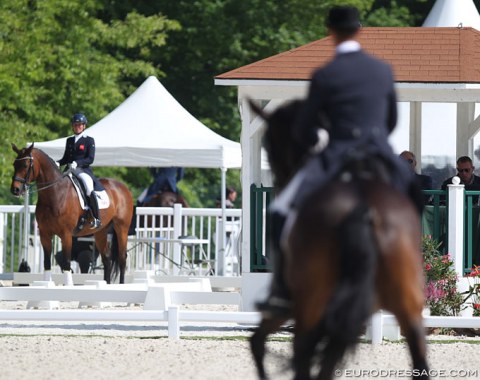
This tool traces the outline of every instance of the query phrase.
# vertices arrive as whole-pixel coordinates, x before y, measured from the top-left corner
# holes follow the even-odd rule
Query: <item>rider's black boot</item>
[[[99,209],[97,197],[95,191],[92,191],[89,198],[90,198],[90,202],[89,202],[93,218],[93,220],[91,223],[90,227],[93,229],[99,228],[101,226],[101,222],[99,218]]]
[[[266,300],[256,304],[256,308],[265,316],[272,317],[288,317],[291,312],[291,304],[290,293],[286,285],[284,273],[285,269],[285,258],[282,250],[280,244],[282,233],[286,218],[278,213],[272,213],[272,246],[273,250],[272,254],[273,274],[270,290]]]

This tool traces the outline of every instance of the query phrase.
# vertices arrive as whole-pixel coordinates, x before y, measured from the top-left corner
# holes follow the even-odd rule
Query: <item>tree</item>
[[[165,44],[167,33],[178,28],[178,23],[167,19],[161,15],[143,16],[135,12],[129,12],[123,20],[111,20],[107,24],[96,17],[102,10],[102,4],[94,0],[58,0],[52,1],[30,0],[1,0],[0,5],[0,28],[2,59],[0,63],[0,139],[5,142],[0,146],[0,187],[8,187],[11,174],[11,163],[14,157],[8,142],[14,142],[20,146],[30,141],[40,141],[70,134],[69,117],[79,111],[86,113],[91,122],[103,117],[117,105],[138,85],[133,80],[151,75],[163,76],[159,65],[153,65],[150,60],[152,51]],[[134,55],[135,59],[127,58]]]
[[[84,111],[92,124],[120,104],[149,75],[156,75],[177,100],[190,112],[206,125],[227,138],[239,141],[241,125],[237,105],[235,88],[213,85],[216,75],[326,36],[324,21],[329,8],[334,5],[347,3],[358,7],[367,26],[395,26],[418,25],[432,8],[433,0],[327,0],[315,2],[304,0],[279,1],[275,0],[181,0],[173,1],[123,0],[2,0],[0,4],[0,40],[2,55],[0,63],[0,137],[5,143],[0,146],[0,200],[9,184],[13,154],[9,147],[10,140],[20,145],[29,141],[40,141],[70,134],[68,118],[73,112]],[[197,204],[212,205],[219,192],[220,175],[217,171],[187,170],[182,187],[191,193]],[[96,168],[97,175],[112,175],[127,181],[135,194],[150,181],[147,171],[122,168]],[[239,186],[239,171],[229,171],[227,183]]]

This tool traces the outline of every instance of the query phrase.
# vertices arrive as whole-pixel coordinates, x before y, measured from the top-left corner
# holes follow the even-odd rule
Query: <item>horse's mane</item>
[[[295,126],[296,118],[300,109],[305,101],[295,100],[276,109],[274,112],[267,116],[267,126],[263,140],[263,144],[267,152],[269,161],[274,177],[276,187],[281,189],[287,184],[293,175],[301,166],[307,156],[307,150],[294,140],[292,131]]]
[[[46,158],[50,163],[51,166],[58,171],[60,171],[57,165],[53,159],[46,153],[42,150],[38,148],[32,148]]]

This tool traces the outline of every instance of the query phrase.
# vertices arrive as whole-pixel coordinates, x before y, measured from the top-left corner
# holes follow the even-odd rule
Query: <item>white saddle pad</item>
[[[99,208],[100,209],[105,209],[109,207],[110,205],[110,201],[107,193],[104,189],[103,191],[96,191],[97,196],[97,200]],[[78,187],[76,183],[73,179],[71,173],[69,173],[69,177],[72,182],[77,193],[78,198],[81,206],[83,210],[88,210],[89,206],[85,204],[84,200],[82,196],[80,188]]]

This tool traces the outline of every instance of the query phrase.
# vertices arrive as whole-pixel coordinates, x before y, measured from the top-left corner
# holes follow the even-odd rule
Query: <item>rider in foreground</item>
[[[291,303],[288,289],[284,279],[284,260],[281,243],[285,240],[284,224],[288,216],[295,215],[297,210],[304,205],[311,195],[336,178],[346,162],[366,155],[375,157],[386,166],[391,185],[404,194],[408,194],[420,211],[423,206],[422,195],[408,166],[398,158],[388,143],[388,136],[395,126],[397,119],[396,98],[392,71],[389,65],[363,51],[356,39],[361,26],[357,9],[350,6],[339,6],[331,9],[327,19],[327,28],[336,47],[336,54],[331,62],[314,72],[306,101],[296,121],[295,129],[297,141],[311,156],[276,199],[271,208],[273,248],[273,277],[269,295],[264,302],[257,304],[257,308],[265,314],[274,317],[288,317],[291,310]],[[319,138],[319,126],[328,132],[329,140],[328,145],[319,153],[318,147],[324,147],[326,142]]]
[[[101,226],[97,196],[94,190],[94,181],[98,183],[90,167],[94,160],[95,156],[95,139],[84,134],[87,123],[85,115],[78,113],[73,115],[71,122],[74,136],[67,138],[65,151],[63,156],[58,162],[59,165],[69,165],[69,167],[77,172],[77,176],[81,179],[85,187],[86,194],[89,199],[89,205],[93,216],[93,220],[90,226],[94,230]],[[78,228],[82,229],[84,225],[79,225]]]

